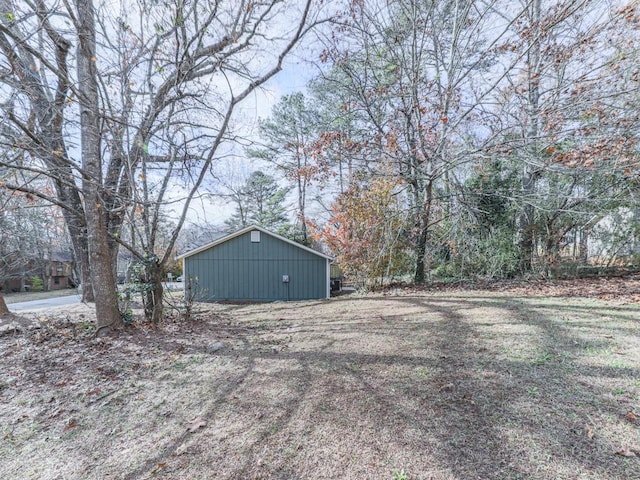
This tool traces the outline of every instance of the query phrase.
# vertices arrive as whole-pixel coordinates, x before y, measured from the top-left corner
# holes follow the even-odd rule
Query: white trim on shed
[[[321,252],[315,250],[282,236],[269,231],[259,226],[253,225],[244,228],[238,231],[220,238],[214,241],[192,250],[184,253],[176,257],[177,261],[196,254],[223,243],[253,230],[257,230],[295,246],[301,249],[327,259],[333,261],[332,257]]]

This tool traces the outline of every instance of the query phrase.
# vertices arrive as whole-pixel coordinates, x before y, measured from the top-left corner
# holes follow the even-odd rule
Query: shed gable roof
[[[284,242],[328,260],[333,260],[333,258],[325,254],[298,243],[282,236],[269,231],[260,226],[252,225],[220,238],[214,241],[192,250],[184,253],[176,257],[177,261],[194,255],[209,249],[233,239],[251,231],[257,230]]]

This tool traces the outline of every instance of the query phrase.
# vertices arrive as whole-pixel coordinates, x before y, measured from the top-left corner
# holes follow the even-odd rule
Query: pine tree
[[[236,203],[236,208],[233,215],[225,223],[230,231],[236,230],[251,225],[258,225],[270,230],[277,231],[286,226],[287,222],[285,202],[288,189],[280,187],[274,178],[260,171],[251,173],[245,184],[231,196]]]

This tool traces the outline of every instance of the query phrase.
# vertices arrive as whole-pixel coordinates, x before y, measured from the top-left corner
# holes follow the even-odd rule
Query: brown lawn
[[[388,294],[343,297],[325,301],[252,305],[201,305],[197,320],[186,324],[176,319],[155,330],[140,325],[108,339],[93,339],[88,311],[38,313],[38,327],[0,336],[0,479],[636,479],[640,478],[640,305],[576,297],[524,297],[505,292],[455,291],[435,293],[393,291]]]

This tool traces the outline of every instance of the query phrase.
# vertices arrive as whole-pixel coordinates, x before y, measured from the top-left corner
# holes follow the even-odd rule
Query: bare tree
[[[74,20],[77,37],[77,89],[80,112],[80,132],[82,165],[84,173],[82,184],[92,285],[98,290],[94,293],[96,314],[98,320],[97,331],[119,327],[122,323],[118,306],[116,283],[113,266],[113,257],[109,245],[109,232],[106,217],[109,213],[102,198],[102,183],[97,179],[102,179],[101,134],[101,115],[98,80],[96,41],[95,12],[92,0],[76,0],[76,16]]]
[[[273,1],[260,4],[249,2],[220,2],[213,4],[196,1],[177,8],[173,14],[154,5],[141,4],[141,9],[151,14],[148,24],[133,28],[133,23],[120,26],[128,45],[135,38],[137,47],[122,60],[127,67],[127,83],[121,85],[122,97],[141,111],[138,121],[128,120],[122,149],[129,170],[140,172],[134,179],[137,187],[130,192],[131,215],[139,215],[140,221],[131,233],[131,243],[121,242],[145,267],[144,281],[147,285],[145,313],[149,320],[158,322],[162,314],[162,277],[191,203],[213,164],[223,153],[226,144],[233,141],[233,115],[239,105],[254,91],[279,72],[285,57],[302,37],[318,22],[311,17],[311,1],[301,4]],[[158,248],[158,222],[172,207],[177,218],[176,227],[162,249]],[[126,111],[113,114],[114,118],[137,116]],[[159,18],[179,18],[179,20],[157,24]],[[282,24],[283,17],[295,21],[290,25]],[[136,62],[127,63],[128,56],[134,58]]]
[[[475,0],[456,0],[441,2],[422,2],[414,0],[396,0],[391,2],[353,2],[351,15],[339,25],[345,39],[341,44],[338,34],[328,43],[325,55],[341,73],[330,78],[339,80],[335,87],[350,91],[349,112],[356,111],[367,127],[359,129],[363,136],[356,143],[372,153],[368,157],[377,160],[359,165],[359,170],[365,170],[374,175],[389,175],[388,164],[393,166],[392,174],[404,181],[407,205],[413,225],[410,233],[415,257],[414,282],[425,282],[431,229],[447,216],[447,199],[451,197],[451,172],[469,162],[495,140],[477,128],[482,104],[501,84],[518,59],[511,58],[505,63],[496,61],[500,46],[511,35],[510,28],[525,14],[523,9],[506,9],[507,2]],[[497,21],[501,9],[510,13]]]
[[[117,248],[124,246],[145,265],[145,279],[148,285],[144,311],[148,319],[158,322],[162,315],[162,270],[167,264],[190,205],[225,143],[232,140],[231,130],[234,111],[248,96],[280,71],[285,57],[316,22],[311,13],[312,0],[306,2],[190,1],[174,5],[140,2],[123,2],[119,9],[112,4],[102,6],[98,16],[91,0],[78,0],[72,5],[46,6],[43,1],[17,8],[6,0],[2,0],[5,12],[0,29],[2,77],[7,94],[3,113],[10,126],[4,136],[7,146],[28,153],[29,163],[5,162],[6,167],[30,169],[55,180],[57,189],[55,197],[25,185],[4,185],[10,189],[28,191],[66,208],[67,221],[77,255],[86,253],[83,282],[93,281],[99,330],[119,325],[114,274]],[[160,219],[173,210],[177,226],[161,252],[158,248],[157,238]],[[69,141],[68,132],[78,132],[81,140],[80,150]],[[122,234],[122,226],[127,218],[132,227],[127,239]],[[69,67],[74,45],[77,68],[75,75]]]
[[[566,233],[575,229],[587,231],[593,223],[613,209],[627,195],[624,171],[629,169],[635,158],[634,149],[638,115],[626,105],[637,88],[632,81],[621,82],[622,77],[632,75],[624,61],[625,56],[615,52],[635,36],[624,25],[626,15],[619,15],[618,6],[590,0],[568,0],[560,2],[532,1],[520,2],[526,13],[520,25],[514,25],[512,38],[502,46],[506,56],[513,55],[522,58],[507,75],[504,83],[496,93],[494,105],[503,106],[493,110],[494,118],[501,118],[492,125],[501,131],[498,148],[521,166],[521,189],[516,195],[520,210],[517,237],[521,273],[530,272],[539,253],[543,253],[542,264],[556,259]]]
[[[45,276],[45,262],[53,255],[69,249],[67,244],[68,240],[58,207],[53,206],[32,195],[0,189],[0,290],[9,291],[15,290],[24,291],[29,279],[35,276]],[[25,172],[13,172],[15,175],[3,175],[0,169],[0,182],[22,179]],[[33,178],[30,182],[43,189],[52,188],[45,182]]]
[[[70,148],[65,130],[70,125],[65,113],[71,98],[72,82],[68,57],[73,43],[51,25],[51,18],[55,15],[63,15],[64,11],[53,10],[45,6],[43,2],[21,4],[19,8],[9,0],[1,0],[0,7],[4,13],[0,19],[0,80],[3,86],[0,114],[2,118],[3,127],[1,140],[7,154],[0,159],[0,167],[25,169],[33,174],[25,177],[30,179],[37,175],[45,176],[51,179],[55,187],[53,194],[23,182],[4,182],[3,188],[35,195],[63,208],[63,212],[72,241],[76,259],[80,265],[81,280],[83,285],[83,300],[93,301],[93,291],[91,284],[86,222],[78,176],[82,177],[84,173],[69,152]]]

